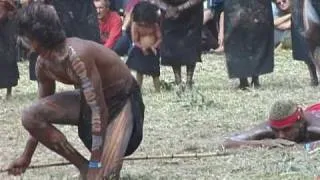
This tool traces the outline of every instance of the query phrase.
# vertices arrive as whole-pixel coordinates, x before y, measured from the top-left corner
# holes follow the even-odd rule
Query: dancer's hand
[[[20,175],[25,172],[28,167],[29,167],[31,160],[31,159],[22,155],[22,156],[19,157],[19,158],[15,160],[9,165],[8,170],[8,174],[11,175],[17,176]]]

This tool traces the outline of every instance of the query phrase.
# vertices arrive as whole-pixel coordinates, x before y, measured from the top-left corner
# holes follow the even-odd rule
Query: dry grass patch
[[[270,105],[277,99],[289,98],[306,105],[318,102],[320,98],[319,87],[309,87],[309,77],[305,63],[292,60],[290,51],[278,51],[275,58],[275,72],[261,77],[262,88],[258,90],[243,91],[235,90],[238,80],[229,80],[226,73],[224,56],[208,55],[203,55],[203,63],[198,64],[195,75],[195,87],[193,91],[187,91],[178,96],[175,90],[167,90],[163,89],[161,93],[154,93],[152,78],[146,78],[143,89],[143,93],[146,109],[144,132],[144,139],[142,145],[134,155],[159,155],[163,154],[215,152],[218,146],[225,138],[233,133],[246,129],[264,120]],[[320,167],[319,154],[309,156],[306,152],[298,145],[289,149],[253,149],[249,148],[230,151],[232,155],[200,159],[136,161],[125,162],[121,177],[127,180],[190,179],[310,179],[319,174]],[[36,83],[28,81],[27,63],[20,63],[21,78],[18,85],[13,92],[14,97],[9,101],[1,100],[0,116],[1,126],[0,167],[4,168],[23,151],[27,135],[20,122],[20,115],[22,108],[30,105],[36,97]],[[43,169],[27,171],[22,177],[22,179],[77,179],[77,170],[71,166]],[[45,164],[64,160],[41,145],[36,152],[32,164]],[[88,157],[89,154],[77,137],[77,129],[73,127],[58,127],[67,135],[70,141]],[[170,68],[162,67],[161,78],[169,86],[174,79]],[[1,173],[0,179],[21,179],[10,177]],[[60,84],[58,90],[71,89]],[[5,91],[1,89],[0,97],[5,97]]]

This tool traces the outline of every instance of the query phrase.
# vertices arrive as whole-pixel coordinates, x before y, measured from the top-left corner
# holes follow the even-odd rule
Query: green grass
[[[320,97],[319,87],[309,87],[309,76],[306,65],[301,62],[292,60],[291,51],[281,51],[276,54],[275,61],[275,71],[271,74],[261,76],[262,89],[257,90],[243,91],[235,89],[238,84],[238,80],[229,80],[226,72],[224,56],[208,55],[203,55],[203,63],[198,64],[195,75],[195,87],[193,91],[187,91],[178,96],[175,90],[164,90],[160,93],[155,93],[152,84],[152,78],[146,78],[143,87],[143,93],[146,110],[144,129],[144,140],[134,156],[154,155],[186,153],[198,153],[215,152],[222,141],[232,134],[249,128],[265,120],[270,105],[277,99],[292,99],[303,105],[307,105],[318,102]],[[305,179],[313,179],[314,175],[319,175],[320,165],[319,154],[310,156],[302,148],[300,144],[292,148],[259,149],[247,148],[230,151],[232,155],[199,159],[184,159],[137,161],[124,162],[122,174],[123,179],[129,180],[200,179]],[[18,86],[14,88],[12,99],[8,101],[4,100],[5,90],[0,91],[1,102],[0,117],[1,129],[0,168],[4,168],[23,151],[27,135],[20,122],[21,110],[31,104],[36,98],[36,83],[28,80],[27,63],[19,63],[21,77]],[[69,166],[43,169],[29,170],[23,175],[21,179],[77,179],[78,172],[74,167]],[[32,164],[46,164],[64,160],[41,145],[34,155]],[[77,137],[77,128],[58,126],[73,144],[88,158],[89,154]],[[173,77],[171,69],[163,66],[160,78],[166,82],[173,82]],[[5,174],[0,174],[0,179],[16,179]],[[72,88],[61,85],[57,86],[59,91]]]

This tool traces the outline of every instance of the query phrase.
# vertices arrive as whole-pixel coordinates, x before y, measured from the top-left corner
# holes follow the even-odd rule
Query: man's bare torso
[[[85,65],[88,72],[90,74],[90,69],[97,68],[99,73],[100,77],[96,77],[101,79],[101,86],[105,94],[112,95],[120,88],[130,88],[133,80],[130,72],[128,68],[114,52],[106,48],[101,45],[91,41],[84,40],[77,38],[67,38],[66,43],[68,48],[72,48],[76,54]],[[60,57],[60,58],[49,60],[44,59],[40,57],[37,62],[36,70],[40,76],[66,84],[70,84],[80,86],[80,81],[76,74],[73,70],[69,56],[66,54]]]

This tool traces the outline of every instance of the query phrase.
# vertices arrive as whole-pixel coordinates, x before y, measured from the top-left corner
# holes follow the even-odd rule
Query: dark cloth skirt
[[[308,64],[311,64],[312,62],[310,55],[309,56],[310,51],[309,47],[309,43],[306,37],[303,35],[305,30],[304,26],[303,17],[303,1],[299,0],[292,0],[293,11],[292,14],[292,24],[291,28],[292,40],[292,51],[293,59],[303,61]],[[312,4],[314,8],[318,15],[319,17],[320,13],[320,1],[316,0],[312,0]],[[311,11],[309,10],[305,10],[309,12]]]
[[[162,35],[163,37],[160,49],[161,60],[161,64],[167,66],[195,65],[196,63],[201,61],[201,34],[203,18],[203,4],[199,2],[199,4],[181,13],[177,19],[164,19],[161,25]]]
[[[38,80],[37,79],[35,71],[36,62],[38,57],[38,54],[34,52],[32,52],[28,58],[29,62],[29,79],[34,81]]]
[[[142,140],[143,135],[143,131],[144,113],[145,108],[139,86],[138,86],[136,82],[135,82],[130,93],[125,95],[119,95],[105,101],[108,107],[109,115],[109,123],[116,118],[123,108],[128,99],[130,100],[132,111],[133,128],[130,140],[126,150],[125,156],[131,155],[139,146]],[[87,148],[91,150],[92,141],[91,126],[91,111],[90,107],[86,104],[84,95],[81,93],[81,111],[80,118],[78,126],[78,134],[80,138]]]
[[[224,5],[225,19],[225,44],[224,42],[226,57],[226,61],[229,78],[244,78],[273,72],[274,64],[274,34],[272,8],[270,1],[262,0],[226,0]]]
[[[309,50],[306,38],[303,35],[304,28],[303,21],[303,14],[301,9],[302,7],[302,1],[300,0],[292,0],[292,4],[293,8],[292,15],[291,32],[292,36],[292,51],[293,59],[301,61],[303,61],[308,64],[312,63],[312,61],[309,55]]]
[[[18,56],[18,51],[16,47],[16,26],[15,22],[11,19],[0,23],[0,88],[6,88],[16,86],[18,82],[19,77],[18,64],[17,66]]]
[[[156,55],[150,50],[148,55],[144,55],[141,49],[135,46],[133,46],[131,50],[129,52],[128,58],[126,63],[129,68],[138,72],[139,73],[146,75],[155,76],[160,76],[160,56],[158,51]]]
[[[98,23],[96,10],[93,4],[93,1],[83,0],[52,0],[52,4],[55,8],[61,21],[67,36],[68,37],[77,37],[82,39],[91,40],[96,42],[100,42],[100,35]]]

